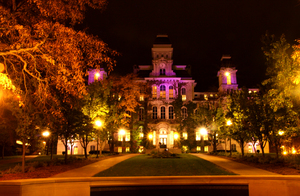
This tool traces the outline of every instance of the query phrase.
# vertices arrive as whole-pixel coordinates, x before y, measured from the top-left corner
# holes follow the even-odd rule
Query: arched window
[[[165,106],[161,107],[161,119],[165,119],[165,107],[163,107]]]
[[[181,92],[182,95],[182,101],[186,101],[186,89],[184,88],[181,89],[182,93]]]
[[[100,78],[100,73],[98,72],[96,72],[94,76],[94,81],[98,81]]]
[[[141,107],[139,110],[139,121],[142,121],[143,120],[144,108]]]
[[[174,110],[173,106],[170,106],[169,109],[169,119],[173,119],[174,117]]]
[[[160,69],[160,75],[165,75],[165,69]]]
[[[157,119],[157,107],[153,107],[153,119]]]
[[[231,74],[229,72],[225,72],[225,75],[227,79],[227,85],[231,85]]]
[[[173,99],[174,97],[174,91],[173,86],[169,86],[169,99]]]
[[[157,98],[157,86],[152,86],[152,98],[155,99]]]
[[[186,108],[182,108],[181,111],[182,119],[186,119],[187,117],[187,109]]]
[[[160,98],[161,98],[165,99],[166,97],[166,89],[165,85],[161,85],[160,88]]]

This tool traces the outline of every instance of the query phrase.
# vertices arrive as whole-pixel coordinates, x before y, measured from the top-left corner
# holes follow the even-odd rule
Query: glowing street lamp
[[[94,123],[97,128],[100,129],[101,128],[103,124],[101,120],[97,119],[96,119]],[[98,151],[99,153],[98,145],[99,147],[99,134],[97,134],[97,149],[96,158],[98,158],[98,153],[99,155]],[[102,149],[100,148],[101,153],[102,153]],[[100,144],[101,148],[102,146],[101,145],[101,141]]]
[[[42,136],[46,137],[50,136],[50,132],[48,131],[44,131],[42,134]]]
[[[152,142],[153,138],[153,134],[151,133],[148,134],[148,138],[150,141],[150,147],[152,150],[152,144],[153,146]]]
[[[284,131],[278,131],[278,133],[281,137],[284,133]]]
[[[173,136],[174,138],[174,142],[173,149],[176,143],[176,141],[179,137],[178,133],[176,131]]]
[[[47,130],[43,132],[42,131],[42,136],[46,138],[47,138],[50,136],[50,132]],[[48,138],[46,143],[44,140],[43,144],[44,142],[44,147],[45,149],[47,145],[47,147],[46,155],[48,155],[49,144],[48,140]],[[52,156],[52,151],[51,152],[51,158]],[[48,146],[47,144],[48,142]],[[50,149],[52,150],[52,148]]]
[[[226,121],[226,124],[228,127],[232,125],[232,121],[230,119]],[[232,151],[231,142],[231,135],[230,137],[230,157],[232,155]],[[226,143],[225,144],[226,146]]]

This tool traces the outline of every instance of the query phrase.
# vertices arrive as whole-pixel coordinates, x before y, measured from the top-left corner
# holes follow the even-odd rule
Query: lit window
[[[182,101],[186,101],[186,89],[184,88],[182,88]]]
[[[121,95],[118,96],[118,101],[122,100],[121,99]]]
[[[228,72],[226,72],[225,75],[227,79],[227,85],[231,85],[231,74]]]
[[[94,81],[98,81],[100,77],[100,73],[98,72],[96,73],[95,73],[94,77]]]
[[[197,146],[197,152],[200,152],[201,150],[201,146]]]
[[[118,135],[118,141],[123,141],[123,135],[119,134]]]
[[[182,118],[185,119],[187,118],[187,109],[186,108],[182,108],[181,112],[182,114]]]
[[[122,147],[118,147],[118,153],[122,153]]]
[[[125,134],[125,141],[130,141],[130,133],[129,132]]]
[[[143,119],[144,108],[140,108],[139,111],[139,121],[142,121]]]
[[[210,97],[213,97],[213,94],[210,94]]]
[[[185,140],[189,139],[188,138],[187,132],[183,132],[183,139]]]
[[[139,139],[142,139],[144,136],[143,130],[143,126],[140,126],[138,130],[139,130]]]
[[[161,119],[165,119],[165,107],[161,107]]]
[[[144,96],[142,94],[139,99],[140,101],[144,101]]]
[[[155,99],[157,98],[157,86],[153,86],[152,89],[152,98]]]
[[[196,141],[200,141],[201,139],[201,137],[200,132],[196,132]]]
[[[254,91],[255,94],[257,91]]]
[[[208,146],[204,146],[204,152],[208,152]]]
[[[204,99],[207,100],[208,100],[208,98],[207,94],[204,94]]]
[[[208,140],[208,135],[206,134],[207,135],[203,135],[203,139],[206,140]]]
[[[130,147],[126,147],[126,152],[130,152]]]
[[[95,151],[95,145],[91,145],[90,147],[90,151]]]
[[[165,69],[160,69],[160,75],[165,75]]]
[[[173,106],[170,106],[169,109],[169,119],[173,119],[174,117],[173,112],[174,114],[174,110]]]
[[[174,97],[174,91],[173,86],[169,86],[169,99],[173,99]]]
[[[251,89],[250,91],[249,89],[248,93],[252,93]]]
[[[157,119],[157,107],[153,107],[153,119]]]
[[[165,99],[166,97],[166,87],[163,85],[161,85],[160,88],[160,98],[161,98]]]

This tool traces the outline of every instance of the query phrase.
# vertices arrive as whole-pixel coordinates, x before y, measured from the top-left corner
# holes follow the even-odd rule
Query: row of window
[[[160,109],[160,119],[166,119],[166,107],[164,106],[163,105]],[[171,107],[168,107],[168,119],[174,119],[174,110],[173,106],[169,106]],[[152,108],[152,119],[158,119],[158,110],[156,106]],[[139,121],[145,120],[144,119],[144,109],[142,106],[139,110]],[[182,108],[181,110],[181,114],[183,119],[186,119],[188,115],[187,112],[187,108]]]
[[[165,99],[166,97],[166,87],[165,85],[161,85],[160,88],[159,97]],[[169,86],[169,92],[168,90],[169,95],[169,99],[173,99],[174,97],[174,88],[173,86]],[[152,86],[152,98],[155,99],[157,98],[157,86]],[[186,89],[184,88],[181,89],[182,100],[185,101],[186,99]]]

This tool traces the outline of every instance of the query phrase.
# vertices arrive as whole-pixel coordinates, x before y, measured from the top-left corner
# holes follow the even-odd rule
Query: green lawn
[[[205,175],[235,175],[205,160],[199,158],[195,156],[187,154],[181,154],[179,158],[163,158],[159,159],[153,158],[147,155],[142,155],[131,158],[124,161],[106,170],[95,175],[94,177],[113,176],[182,176]]]

